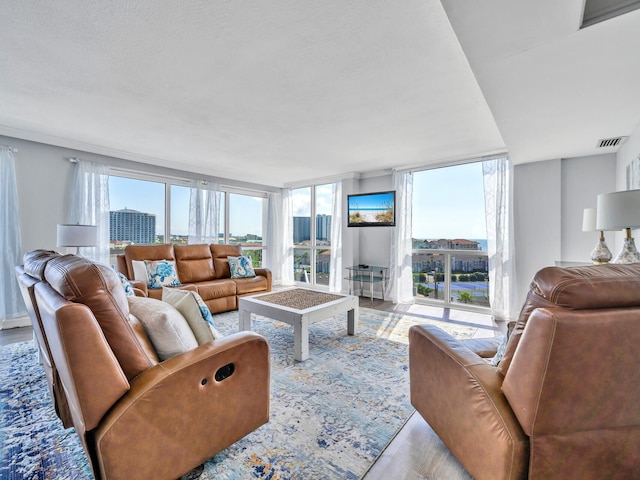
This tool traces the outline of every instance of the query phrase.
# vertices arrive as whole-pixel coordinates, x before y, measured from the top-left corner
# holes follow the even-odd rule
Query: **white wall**
[[[562,180],[561,188],[562,200],[561,221],[562,225],[561,238],[561,257],[562,261],[590,262],[590,254],[598,242],[599,232],[582,232],[583,209],[591,207],[595,208],[598,194],[615,191],[616,183],[616,158],[614,153],[594,156],[570,158],[562,160],[561,176]],[[611,244],[614,240],[613,235],[611,235]]]
[[[522,304],[533,275],[542,267],[552,265],[561,258],[561,159],[517,165],[514,169],[514,209],[516,264],[516,305]]]
[[[346,227],[350,230],[357,230],[359,235],[358,254],[356,264],[360,263],[379,266],[389,266],[390,258],[391,235],[395,227]],[[372,192],[387,191],[392,189],[392,176],[388,174],[384,175],[360,179],[359,193],[367,193]]]

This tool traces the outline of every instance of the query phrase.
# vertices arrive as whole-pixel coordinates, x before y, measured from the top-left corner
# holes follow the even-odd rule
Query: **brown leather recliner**
[[[638,478],[640,467],[640,376],[638,349],[640,342],[640,264],[628,265],[602,265],[567,268],[549,267],[537,272],[500,364],[493,366],[488,359],[495,351],[495,340],[466,342],[457,340],[435,326],[417,326],[410,329],[410,384],[412,404],[475,479],[621,479]]]
[[[73,425],[81,440],[97,479],[126,479],[137,478],[176,479],[268,421],[269,415],[269,384],[270,378],[268,345],[262,336],[250,332],[236,333],[160,362],[139,320],[129,313],[127,298],[117,275],[110,267],[73,255],[50,258],[44,269],[43,279],[34,285],[34,297],[53,363],[66,399]],[[233,365],[232,374],[222,378],[229,373],[228,365]]]

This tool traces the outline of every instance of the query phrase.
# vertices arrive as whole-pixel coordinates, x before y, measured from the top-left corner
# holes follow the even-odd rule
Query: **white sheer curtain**
[[[342,233],[343,219],[342,212],[343,208],[342,193],[342,180],[333,184],[332,201],[331,234],[330,241],[331,245],[329,288],[330,292],[336,292],[340,293],[342,289],[343,268],[342,263]]]
[[[26,310],[15,275],[15,266],[22,264],[20,226],[14,156],[10,147],[0,146],[0,224],[2,228],[0,235],[0,250],[2,257],[0,264],[0,275],[3,280],[0,284],[0,328],[5,320],[16,318],[26,315]]]
[[[386,290],[386,296],[394,303],[408,303],[413,301],[412,252],[412,206],[413,174],[409,172],[394,172],[392,177],[393,187],[396,192],[396,227],[392,230],[391,241],[391,253],[389,273],[389,279]]]
[[[219,190],[219,185],[207,183],[200,181],[192,180],[190,186],[190,198],[189,221],[188,244],[207,244],[219,242],[219,218],[221,199],[221,193]]]
[[[97,226],[98,245],[94,247],[83,247],[79,248],[79,254],[105,264],[109,264],[110,258],[109,244],[110,240],[110,209],[108,180],[110,171],[106,165],[78,160],[76,168],[73,191],[71,223]]]
[[[490,304],[495,319],[507,321],[515,319],[515,273],[513,215],[513,191],[512,184],[513,180],[512,165],[507,156],[483,161],[483,170],[489,266]]]
[[[283,189],[281,193],[269,193],[268,198],[267,229],[267,247],[264,259],[264,266],[272,271],[272,280],[274,285],[294,285],[293,268],[293,219],[290,189]]]

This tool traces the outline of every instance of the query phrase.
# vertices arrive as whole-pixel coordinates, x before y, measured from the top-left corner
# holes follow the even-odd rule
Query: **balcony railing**
[[[446,307],[481,311],[485,312],[490,309],[489,296],[488,252],[479,250],[412,249],[412,264],[414,295],[417,301]]]

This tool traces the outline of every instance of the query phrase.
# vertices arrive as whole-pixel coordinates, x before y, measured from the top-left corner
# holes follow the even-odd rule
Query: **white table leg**
[[[239,309],[238,313],[239,315],[239,331],[247,331],[251,330],[251,311],[243,309]]]
[[[300,316],[302,317],[294,322],[294,359],[298,361],[303,361],[309,358],[309,332],[308,327],[309,325],[307,316]]]
[[[348,330],[348,335],[355,335],[358,333],[359,307],[357,304],[355,307],[347,312]]]

